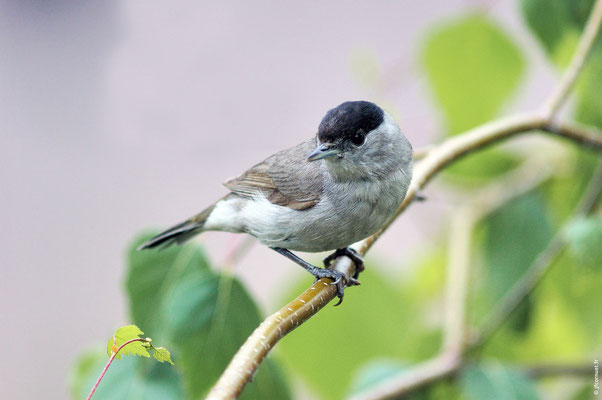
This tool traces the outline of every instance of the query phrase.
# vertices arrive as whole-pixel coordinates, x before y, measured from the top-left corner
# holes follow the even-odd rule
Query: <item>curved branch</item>
[[[237,352],[218,381],[207,396],[205,400],[228,399],[237,398],[246,384],[250,381],[263,360],[280,339],[315,314],[336,296],[337,292],[336,286],[330,284],[333,280],[322,278],[316,282],[308,289],[294,300],[275,313],[265,319],[249,337]],[[342,257],[335,262],[336,268],[347,276],[353,276],[355,266],[347,257]]]

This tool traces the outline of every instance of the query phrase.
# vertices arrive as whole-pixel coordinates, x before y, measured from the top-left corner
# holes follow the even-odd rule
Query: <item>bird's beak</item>
[[[339,154],[340,150],[336,148],[330,143],[322,143],[307,157],[307,161],[315,161],[323,158],[328,157]]]

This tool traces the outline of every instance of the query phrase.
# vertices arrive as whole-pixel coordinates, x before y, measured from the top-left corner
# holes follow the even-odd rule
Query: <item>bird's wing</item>
[[[226,187],[234,193],[242,197],[251,198],[259,193],[263,195],[274,204],[298,210],[304,210],[312,207],[319,202],[322,193],[323,181],[320,169],[320,163],[306,161],[307,157],[315,147],[315,138],[299,145],[277,153],[248,170],[240,176],[223,183]]]

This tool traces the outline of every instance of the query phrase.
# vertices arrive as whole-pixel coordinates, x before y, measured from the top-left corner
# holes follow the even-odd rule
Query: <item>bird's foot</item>
[[[348,279],[344,273],[335,270],[319,268],[310,264],[294,254],[287,249],[274,247],[272,249],[288,258],[301,266],[315,277],[314,283],[321,278],[327,278],[333,280],[332,285],[336,285],[337,289],[337,296],[339,299],[338,305],[342,302],[344,294],[344,287],[358,285],[361,283],[354,277]]]
[[[344,295],[344,291],[345,287],[358,285],[361,283],[357,279],[353,278],[348,279],[344,273],[336,270],[328,269],[317,268],[310,272],[314,275],[315,279],[314,283],[322,278],[327,278],[333,280],[332,285],[336,285],[337,289],[337,296],[339,300],[335,306],[337,306],[342,303]]]
[[[350,247],[338,249],[323,260],[325,267],[327,268],[331,265],[332,261],[341,256],[346,256],[351,259],[355,266],[355,272],[352,278],[350,279],[349,286],[361,284],[357,280],[359,273],[365,269],[364,264],[363,257],[354,249]],[[351,282],[354,281],[354,283]]]

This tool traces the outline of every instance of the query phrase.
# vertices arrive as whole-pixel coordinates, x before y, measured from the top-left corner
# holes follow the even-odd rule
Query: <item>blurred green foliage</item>
[[[201,248],[192,244],[158,251],[137,252],[136,247],[154,235],[148,234],[137,239],[128,252],[128,274],[126,286],[130,303],[130,312],[133,322],[142,327],[147,335],[170,349],[176,366],[155,365],[131,358],[114,361],[94,395],[94,399],[137,398],[152,399],[197,399],[211,388],[236,351],[262,320],[255,302],[236,279],[212,270]],[[262,364],[252,382],[248,385],[241,398],[246,399],[268,398],[281,399],[290,399],[290,392],[283,373],[274,359],[268,359]],[[107,361],[107,356],[93,352],[82,357],[78,363],[72,387],[73,398],[84,398]]]
[[[518,88],[525,70],[525,61],[518,47],[499,26],[489,19],[478,14],[458,18],[435,29],[426,37],[421,56],[423,66],[435,98],[444,115],[444,123],[447,135],[454,135],[489,121],[500,113],[502,108]],[[468,179],[471,184],[489,179],[507,171],[517,164],[516,158],[510,154],[499,149],[487,149],[476,153],[456,163],[447,169],[447,173],[454,177]]]
[[[524,71],[524,59],[519,49],[514,43],[497,25],[487,18],[479,14],[463,17],[442,25],[434,30],[427,36],[422,53],[423,65],[435,97],[445,116],[445,124],[449,134],[456,134],[488,121],[497,115],[505,103],[518,87]]]
[[[480,349],[469,354],[469,364],[456,375],[433,384],[407,397],[411,399],[551,399],[549,385],[528,378],[514,366],[544,363],[588,363],[602,356],[602,329],[600,285],[602,281],[602,220],[599,213],[570,220],[599,162],[599,155],[562,141],[564,168],[544,183],[484,217],[474,232],[468,313],[470,326],[478,327],[494,306],[532,265],[537,256],[559,232],[569,245],[552,264],[545,278]],[[446,235],[434,235],[419,256],[409,259],[401,253],[400,260],[413,268],[402,277],[386,276],[374,266],[386,263],[368,258],[368,269],[361,275],[362,287],[349,289],[342,307],[327,307],[280,342],[278,359],[267,359],[241,397],[248,399],[291,399],[288,381],[295,379],[322,399],[338,399],[364,390],[436,354],[441,346],[443,297],[447,258]],[[159,252],[134,252],[135,246],[148,236],[135,242],[128,254],[128,275],[126,284],[132,321],[173,352],[174,367],[129,357],[114,363],[94,398],[130,398],[159,399],[200,398],[217,379],[237,349],[262,319],[255,302],[237,280],[212,269],[200,248],[192,244]],[[442,124],[444,135],[454,135],[498,117],[520,87],[530,57],[500,23],[489,16],[470,14],[443,23],[426,34],[420,53],[421,64],[443,117]],[[592,0],[523,0],[517,2],[527,25],[556,69],[564,68],[570,59],[592,4]],[[448,169],[447,182],[461,192],[466,186],[492,182],[495,178],[521,164],[525,157],[497,147],[475,153]],[[576,86],[574,117],[580,122],[602,127],[602,43],[600,39]],[[84,354],[75,367],[71,386],[74,398],[84,398],[107,360],[100,348]],[[368,49],[352,55],[351,67],[360,84],[369,87],[381,83],[379,62]],[[308,286],[306,275],[287,288],[285,303]],[[591,398],[591,387],[577,387],[569,399],[578,400]],[[550,154],[549,163],[559,162]]]
[[[518,372],[499,365],[480,365],[466,368],[461,374],[459,379],[462,390],[468,400],[480,400],[484,399],[495,400],[536,400],[540,398],[536,390],[528,379]]]
[[[362,287],[370,287],[370,296],[358,296],[353,294],[354,288],[349,290],[342,307],[327,307],[292,334],[283,338],[280,344],[283,356],[289,367],[301,374],[314,390],[329,398],[341,398],[349,390],[355,371],[366,363],[375,359],[397,357],[408,362],[413,362],[435,354],[441,338],[438,329],[429,328],[422,313],[424,305],[420,296],[400,285],[394,285],[369,268],[362,275]],[[308,283],[302,279],[288,291],[287,298],[306,289]],[[378,329],[363,329],[357,327],[378,327]],[[403,340],[400,340],[400,332],[403,332]],[[309,347],[307,343],[316,343]],[[324,371],[328,371],[327,380]],[[411,286],[407,281],[404,285]]]

